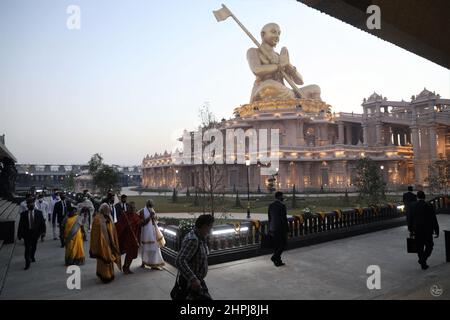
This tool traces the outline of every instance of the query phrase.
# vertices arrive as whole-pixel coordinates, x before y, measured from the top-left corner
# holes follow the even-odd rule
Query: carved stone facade
[[[252,129],[280,129],[280,160],[275,188],[282,190],[291,190],[294,184],[299,191],[326,190],[352,190],[354,178],[356,161],[361,157],[370,157],[380,165],[384,180],[390,190],[404,189],[406,185],[426,186],[427,169],[430,162],[441,157],[450,158],[450,99],[442,99],[437,95],[425,89],[417,97],[413,96],[410,102],[400,101],[390,101],[375,93],[362,102],[363,113],[331,113],[329,105],[322,103],[323,107],[313,111],[311,106],[302,107],[302,103],[282,103],[260,106],[245,105],[235,109],[235,118],[219,123],[219,129],[223,131],[233,128]],[[147,188],[166,189],[177,188],[182,189],[200,187],[201,175],[200,165],[173,165],[170,153],[144,157],[142,165],[142,186]],[[242,164],[224,164],[220,166],[223,173],[220,190],[229,191],[236,189],[243,191],[247,189],[247,167]],[[269,176],[260,175],[261,165],[255,164],[249,166],[249,183],[251,191],[265,190]]]

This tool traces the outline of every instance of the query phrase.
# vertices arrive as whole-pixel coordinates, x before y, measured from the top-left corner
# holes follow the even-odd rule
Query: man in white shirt
[[[52,194],[51,199],[49,203],[49,213],[51,216],[52,217],[53,215],[54,207],[56,203],[60,201],[60,198],[58,193],[56,189],[54,189],[54,193]],[[52,225],[53,233],[53,240],[57,240],[57,234],[56,225],[54,224]],[[51,219],[49,219],[49,222],[51,222]]]
[[[49,204],[44,199],[44,197],[42,193],[38,195],[38,201],[35,202],[35,208],[41,211],[45,222],[45,220],[47,217],[50,222],[51,220],[51,219],[49,211]],[[45,234],[42,234],[41,237],[41,241],[43,241],[44,240]]]
[[[78,203],[78,211],[82,218],[85,232],[86,231],[90,231],[91,219],[91,218],[94,213],[94,206],[87,196],[84,196],[82,202]]]

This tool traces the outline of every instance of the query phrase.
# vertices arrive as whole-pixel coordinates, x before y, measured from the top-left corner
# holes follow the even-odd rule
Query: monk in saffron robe
[[[121,258],[118,239],[116,229],[110,213],[110,209],[109,204],[105,203],[100,206],[99,211],[94,218],[91,230],[90,257],[97,259],[97,271],[96,273],[102,282],[107,283],[114,280],[114,265],[115,263],[120,271],[121,269]]]
[[[77,209],[74,207],[68,207],[68,214],[63,222],[64,229],[65,255],[65,262],[66,266],[73,265],[80,265],[84,264],[85,259],[84,248],[84,243],[83,241],[84,233],[82,217],[77,214]]]
[[[124,274],[130,274],[134,273],[130,271],[130,266],[133,259],[137,258],[138,254],[140,234],[141,228],[141,221],[140,217],[136,212],[135,202],[130,202],[128,205],[128,210],[121,215],[116,226],[121,254],[126,254],[123,269]]]

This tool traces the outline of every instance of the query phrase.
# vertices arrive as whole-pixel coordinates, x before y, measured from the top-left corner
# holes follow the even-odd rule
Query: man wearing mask
[[[45,234],[45,221],[43,215],[41,211],[35,208],[35,202],[34,198],[30,199],[27,199],[27,210],[23,211],[20,215],[20,219],[18,229],[18,240],[24,239],[25,249],[25,266],[24,270],[28,270],[30,266],[31,262],[35,262],[35,255],[37,244],[38,239],[40,235]]]
[[[57,222],[59,229],[59,236],[61,244],[61,248],[64,248],[63,228],[62,223],[67,213],[67,209],[69,205],[69,204],[66,199],[64,191],[59,194],[60,198],[60,201],[56,203],[53,210],[52,221],[53,228],[55,228]]]
[[[49,204],[44,200],[44,196],[42,193],[38,195],[38,200],[35,204],[36,208],[42,212],[44,219],[45,220],[47,217],[49,222],[51,219],[49,209]],[[41,241],[43,241],[44,240],[45,234],[42,234],[41,237]]]

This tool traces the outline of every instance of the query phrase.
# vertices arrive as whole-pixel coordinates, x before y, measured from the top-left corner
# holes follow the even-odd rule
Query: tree
[[[107,193],[109,189],[115,190],[119,188],[119,173],[111,166],[103,164],[93,176],[93,182],[95,186],[101,190],[103,194]]]
[[[358,159],[356,166],[356,171],[355,184],[359,192],[361,198],[367,200],[369,204],[377,204],[383,198],[385,186],[381,174],[380,169],[375,161],[367,157]]]
[[[215,161],[211,163],[206,163],[202,153],[202,162],[200,166],[201,173],[200,177],[201,181],[202,193],[205,198],[208,194],[209,201],[210,211],[214,217],[215,205],[215,193],[223,189],[223,183],[224,173],[223,166],[217,165]],[[216,128],[218,125],[217,121],[213,113],[210,111],[208,102],[199,110],[200,126],[202,131],[204,130]],[[205,146],[210,143],[207,141],[202,141],[202,150],[204,150]],[[206,201],[203,201],[203,213],[206,213]],[[210,156],[214,158],[214,154]]]
[[[428,167],[428,175],[425,180],[429,183],[429,187],[432,194],[440,194],[447,195],[450,187],[450,160],[442,158],[431,163]]]
[[[69,190],[74,190],[75,188],[75,182],[74,178],[77,176],[72,172],[71,171],[65,180],[64,183],[65,187]]]
[[[276,190],[275,186],[276,178],[277,173],[273,174],[267,181],[268,181],[267,188],[270,193],[272,193]]]
[[[99,153],[95,153],[91,158],[88,163],[89,167],[89,173],[93,176],[94,176],[96,172],[100,169],[103,164],[103,158]]]
[[[296,195],[296,189],[294,184],[292,192],[292,208],[297,208]]]
[[[187,186],[186,197],[190,197],[190,195],[189,186],[188,188]]]
[[[103,159],[100,154],[96,153],[91,158],[88,163],[89,167],[89,172],[93,179],[93,184],[105,194],[108,190],[113,189],[119,189],[119,174],[113,167],[103,163]]]

